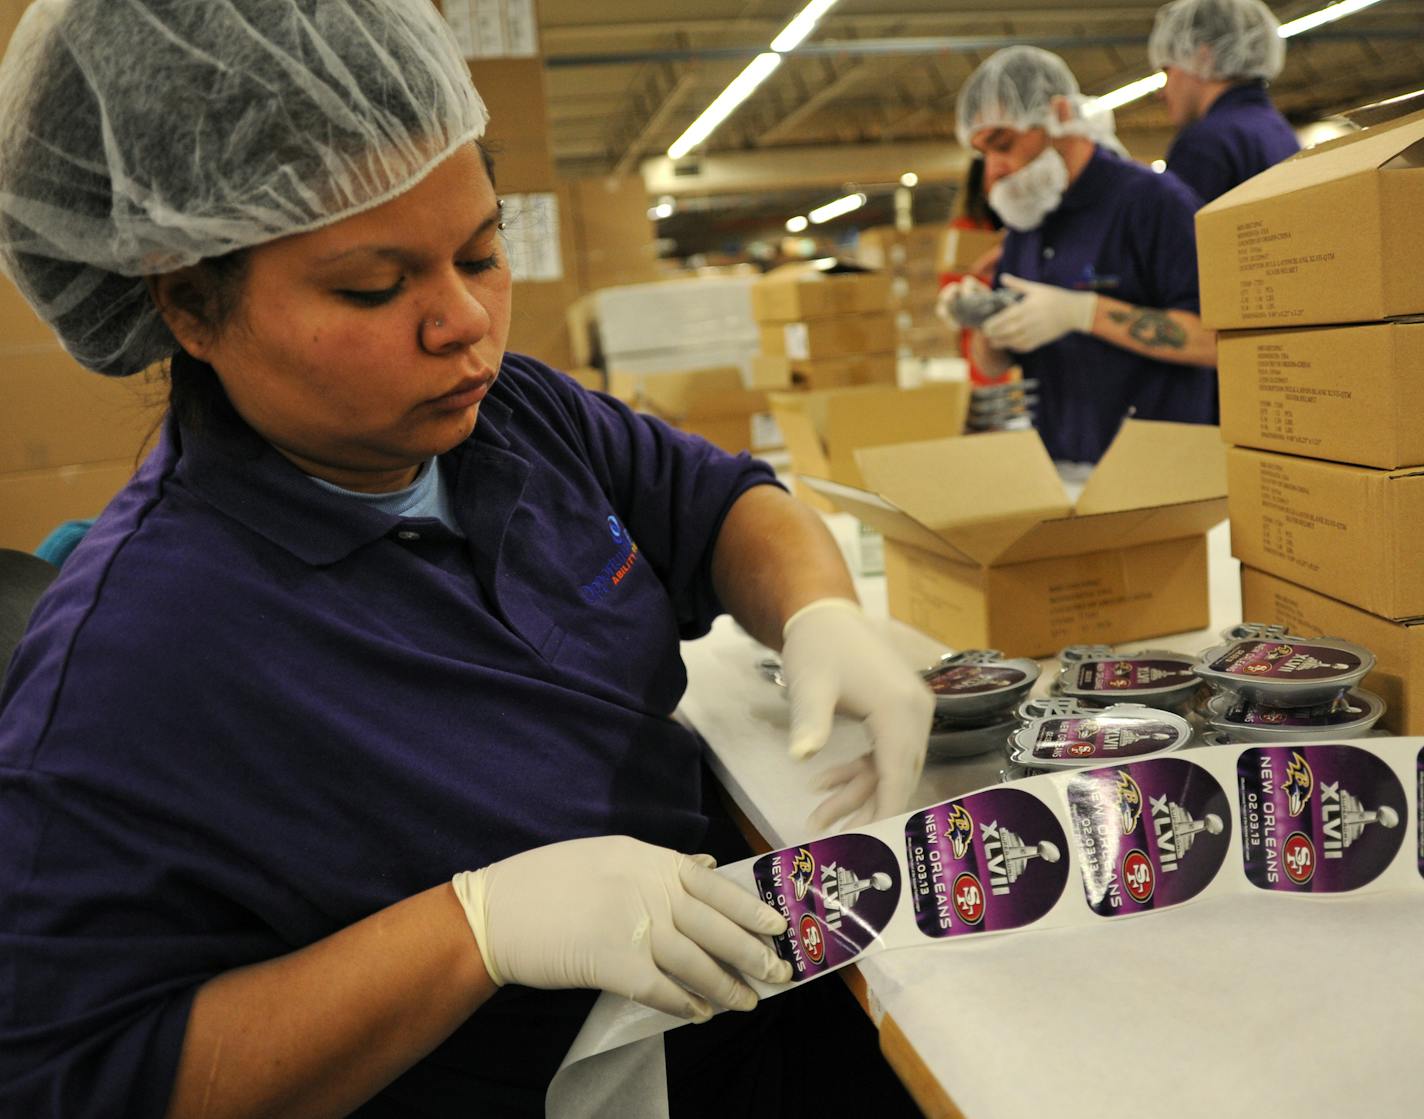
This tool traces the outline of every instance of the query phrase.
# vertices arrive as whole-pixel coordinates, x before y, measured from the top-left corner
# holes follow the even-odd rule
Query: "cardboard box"
[[[780,437],[769,414],[766,394],[743,388],[741,370],[735,366],[686,372],[644,376],[640,388],[640,404],[648,411],[683,431],[698,435],[730,453],[745,451],[759,452],[780,446]]]
[[[607,376],[603,370],[595,367],[581,366],[576,366],[565,370],[567,375],[581,386],[590,391],[604,392],[607,388]]]
[[[752,315],[751,289],[757,278],[752,276],[711,276],[608,288],[592,293],[591,297],[604,353],[611,363],[614,359],[695,346],[723,346],[734,342],[754,345],[758,335]]]
[[[1116,643],[1204,628],[1209,624],[1207,550],[1204,534],[1136,546],[992,567],[978,567],[948,562],[940,555],[886,537],[885,565],[889,614],[954,648],[996,648],[1012,656],[1050,656],[1072,643]]]
[[[859,232],[856,248],[856,258],[865,266],[905,275],[935,274],[939,269],[945,257],[945,246],[948,229],[938,225],[924,225],[902,231],[893,226],[873,227]]]
[[[895,385],[897,381],[897,359],[894,353],[862,354],[808,361],[794,361],[784,356],[756,355],[751,362],[749,387],[774,390],[794,387],[809,390],[820,390],[861,385]]]
[[[793,360],[817,360],[863,353],[880,353],[894,350],[897,342],[897,332],[894,318],[888,311],[874,313],[854,314],[781,323],[759,325],[761,353],[771,356],[783,356]]]
[[[135,463],[131,457],[111,462],[64,466],[57,469],[0,474],[0,547],[32,552],[57,527],[65,520],[96,517],[134,473]]]
[[[0,349],[28,348],[33,346],[54,347],[58,345],[56,336],[52,329],[39,318],[8,278],[0,275]]]
[[[1004,231],[952,228],[946,231],[943,243],[942,270],[951,273],[968,273],[976,263],[988,253],[1000,247],[1005,235]]]
[[[559,281],[545,282],[522,282],[514,285],[511,296],[511,318],[507,348],[512,351],[527,354],[557,369],[566,369],[578,365],[570,340],[567,311],[576,299],[576,285],[568,278]]]
[[[957,647],[990,645],[1026,655],[1049,655],[1070,641],[1118,642],[1206,627],[1209,619],[1205,533],[1226,514],[1226,471],[1217,428],[1128,419],[1072,505],[1036,431],[1007,432],[862,449],[854,455],[867,483],[863,489],[808,479],[806,483],[886,536],[887,589],[891,614]]]
[[[1327,328],[1225,333],[1217,338],[1222,433],[1229,443],[1329,460],[1391,469],[1424,463],[1424,427],[1418,420],[1424,413],[1424,320]]]
[[[1286,626],[1291,633],[1306,637],[1337,636],[1362,644],[1377,657],[1375,669],[1363,680],[1363,687],[1379,695],[1389,707],[1379,725],[1398,734],[1424,735],[1424,623],[1399,622],[1383,618],[1265,572],[1245,566],[1241,567],[1242,616],[1252,621]]]
[[[821,391],[770,394],[770,402],[797,474],[817,477],[857,488],[866,484],[855,454],[859,448],[961,435],[968,407],[969,386],[965,383],[944,383],[903,390],[886,386],[869,386]],[[798,481],[796,494],[817,508],[830,511],[831,503],[802,487]]]
[[[567,181],[560,190],[572,228],[575,246],[573,259],[570,263],[580,290],[586,292],[608,287],[658,281],[661,277],[658,267],[654,224],[648,217],[648,197],[642,176],[634,175],[620,178],[608,176]]]
[[[147,381],[142,374],[127,378],[110,378],[85,370],[56,345],[20,350],[0,350],[0,474],[56,468],[68,465],[125,458],[132,466],[141,454],[146,440],[157,428],[166,408],[166,386]]]
[[[1424,564],[1420,560],[1420,545],[1424,535],[1424,468],[1388,470],[1340,464],[1235,447],[1227,453],[1233,554],[1243,562],[1393,620],[1424,616]]]
[[[1310,149],[1257,175],[1205,206],[1196,216],[1202,318],[1206,327],[1217,330],[1369,321],[1424,312],[1424,268],[1420,268],[1419,249],[1424,240],[1424,118],[1424,111]]]
[[[751,292],[753,313],[758,322],[783,322],[840,315],[887,311],[890,301],[891,278],[882,272],[846,272],[830,274],[802,264],[776,269],[754,285]]]
[[[537,58],[483,58],[471,62],[471,72],[491,117],[484,141],[494,156],[496,185],[500,193],[555,190],[557,183],[551,145],[544,61]]]

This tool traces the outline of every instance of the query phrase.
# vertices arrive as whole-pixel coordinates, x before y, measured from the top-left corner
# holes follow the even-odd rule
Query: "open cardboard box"
[[[862,449],[854,454],[867,486],[861,490],[833,480],[806,478],[806,485],[884,534],[890,614],[954,647],[993,647],[1015,655],[1044,656],[1077,642],[1114,643],[1203,628],[1209,621],[1206,532],[1226,515],[1225,450],[1215,427],[1127,420],[1075,503],[1070,501],[1037,432],[1007,432]]]
[[[1419,266],[1419,246],[1424,243],[1424,111],[1311,148],[1259,174],[1205,206],[1196,216],[1202,318],[1205,326],[1216,330],[1358,322],[1424,313],[1424,269]]]
[[[909,389],[873,385],[815,391],[770,394],[769,401],[797,474],[821,478],[861,488],[865,484],[854,454],[859,448],[961,435],[968,410],[969,386],[963,382],[948,382]],[[832,511],[831,503],[796,482],[797,496],[821,511]]]

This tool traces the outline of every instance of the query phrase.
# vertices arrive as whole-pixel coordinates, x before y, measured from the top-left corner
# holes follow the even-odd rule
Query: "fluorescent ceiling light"
[[[667,154],[672,160],[681,158],[703,141],[780,65],[782,57],[779,53],[767,52],[757,56],[748,65],[669,148]]]
[[[1281,38],[1289,38],[1322,25],[1355,13],[1376,4],[1380,0],[1341,0],[1341,2],[1333,4],[1280,26],[1278,33]]]
[[[1278,34],[1282,38],[1289,38],[1350,15],[1376,4],[1381,0],[1343,0],[1279,26]],[[1165,86],[1166,78],[1165,73],[1159,72],[1123,86],[1089,102],[1086,112],[1115,109],[1152,93]]]
[[[1114,109],[1142,98],[1164,87],[1166,83],[1166,74],[1160,71],[1147,77],[1137,80],[1097,98],[1091,99],[1085,107],[1085,113],[1090,114]]]
[[[787,231],[794,234],[802,232],[809,226],[809,220],[806,216],[798,215],[788,219],[785,223],[785,227]]]
[[[864,193],[858,192],[853,194],[842,197],[810,211],[808,216],[811,223],[816,224],[821,224],[859,209],[866,203],[867,197]]]
[[[663,220],[669,218],[673,215],[675,208],[673,203],[669,202],[660,202],[648,210],[648,217],[652,220]]]
[[[797,14],[773,40],[770,45],[771,50],[784,53],[794,50],[811,32],[821,17],[835,4],[836,0],[811,0],[801,12]]]
[[[912,188],[918,185],[919,179],[918,175],[912,170],[901,175],[899,181],[901,185],[907,188]]]
[[[757,56],[669,148],[667,154],[670,159],[680,159],[706,139],[777,68],[784,54],[793,50],[809,35],[821,18],[838,0],[811,0],[771,42],[769,51]]]

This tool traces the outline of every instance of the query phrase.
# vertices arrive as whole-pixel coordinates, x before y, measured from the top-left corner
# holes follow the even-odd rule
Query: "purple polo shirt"
[[[1188,184],[1205,204],[1248,179],[1301,150],[1293,129],[1271,102],[1264,83],[1252,81],[1234,86],[1221,93],[1202,117],[1183,128],[1175,138],[1167,154],[1167,168]]]
[[[723,452],[589,392],[527,357],[508,355],[471,438],[439,459],[465,541],[433,519],[403,520],[322,490],[248,430],[197,434],[168,423],[159,446],[96,524],[40,604],[0,699],[0,1114],[162,1115],[196,987],[221,971],[284,954],[467,869],[537,846],[584,835],[625,834],[690,852],[704,840],[699,741],[669,717],[686,687],[678,640],[704,633],[720,609],[710,581],[710,555],[726,510],[745,489],[774,480],[765,464]],[[534,1106],[593,996],[507,988],[362,1114],[506,1114]],[[560,921],[558,881],[547,882],[548,920]]]
[[[1161,175],[1099,147],[1054,211],[1037,230],[1007,233],[998,272],[1074,290],[1095,291],[1141,307],[1199,312],[1193,215],[1199,203],[1189,189],[1169,175]],[[1141,356],[1084,333],[1074,333],[1019,358],[1025,376],[1041,384],[1035,423],[1052,458],[1059,460],[1096,463],[1129,413],[1145,419],[1214,423],[1217,416],[1215,370],[1206,367],[1176,365]]]

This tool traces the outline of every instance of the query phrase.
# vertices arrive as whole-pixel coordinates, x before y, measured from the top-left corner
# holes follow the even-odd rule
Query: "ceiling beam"
[[[699,81],[699,67],[693,66],[684,69],[672,87],[662,99],[656,110],[645,122],[617,159],[612,170],[613,176],[620,177],[632,173],[654,138],[659,133]]]

